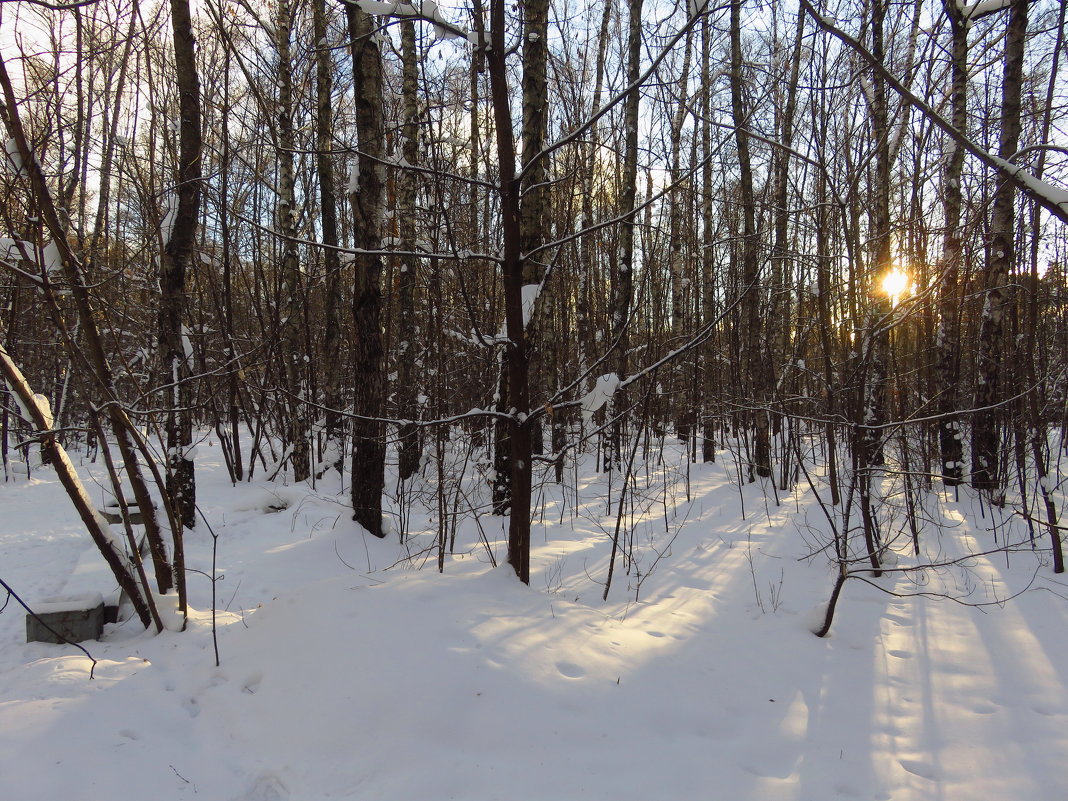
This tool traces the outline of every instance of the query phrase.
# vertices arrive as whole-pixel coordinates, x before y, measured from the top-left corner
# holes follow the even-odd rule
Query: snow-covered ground
[[[488,548],[471,520],[463,521],[443,575],[436,572],[434,482],[419,485],[407,543],[369,538],[351,521],[338,480],[320,482],[316,490],[258,482],[230,487],[217,445],[202,444],[198,457],[199,501],[218,538],[217,625],[221,666],[216,668],[212,636],[211,535],[203,525],[187,537],[192,612],[186,632],[144,633],[136,622],[107,626],[104,641],[85,643],[98,665],[70,646],[25,644],[24,612],[11,600],[0,617],[0,795],[11,801],[129,801],[204,798],[213,801],[438,800],[833,800],[1060,801],[1068,787],[1068,584],[1049,568],[1046,538],[1031,552],[1023,523],[1006,511],[981,508],[967,491],[959,499],[930,497],[920,527],[927,560],[945,562],[1022,538],[1024,549],[968,559],[963,565],[847,582],[830,637],[819,639],[810,632],[833,583],[829,523],[809,490],[777,495],[760,484],[739,486],[729,453],[710,465],[643,465],[609,599],[601,601],[619,495],[607,476],[569,469],[565,489],[542,485],[529,588],[519,584],[506,566],[491,568],[489,552],[505,561],[500,520],[480,517]],[[27,601],[87,590],[108,593],[113,585],[52,473],[42,468],[0,486],[0,575]],[[916,564],[902,535],[900,567]],[[80,464],[87,477],[100,466]]]

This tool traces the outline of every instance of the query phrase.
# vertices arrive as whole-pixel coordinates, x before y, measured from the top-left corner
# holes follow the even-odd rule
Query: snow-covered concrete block
[[[30,614],[26,614],[26,642],[62,643],[64,641],[57,634],[71,642],[78,642],[100,638],[105,620],[105,607],[102,595],[98,594],[46,599],[33,607],[36,617]]]

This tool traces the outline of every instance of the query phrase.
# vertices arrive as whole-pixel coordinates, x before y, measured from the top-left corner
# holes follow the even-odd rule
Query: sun
[[[910,293],[912,285],[912,281],[909,275],[898,267],[895,267],[883,277],[880,283],[881,291],[890,298],[892,305],[896,306],[901,299]]]

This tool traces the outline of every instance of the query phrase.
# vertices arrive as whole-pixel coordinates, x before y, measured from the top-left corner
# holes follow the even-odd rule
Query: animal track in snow
[[[940,773],[936,767],[926,762],[918,760],[907,760],[903,759],[898,761],[903,769],[912,774],[932,781],[937,781],[941,779]]]
[[[249,675],[242,684],[242,692],[247,694],[254,695],[258,689],[263,679],[263,675],[262,672],[256,671]]]
[[[586,673],[584,668],[576,664],[566,661],[561,661],[556,663],[557,670],[564,676],[568,678],[577,679],[584,677]]]

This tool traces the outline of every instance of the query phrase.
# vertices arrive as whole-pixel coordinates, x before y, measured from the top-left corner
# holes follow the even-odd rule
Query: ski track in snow
[[[1009,595],[1030,583],[1037,563],[1030,552],[976,558],[933,575],[889,574],[875,583],[905,597],[894,597],[858,580],[847,582],[830,637],[811,635],[812,612],[829,594],[833,571],[824,554],[802,560],[830,537],[809,493],[765,497],[760,485],[734,485],[729,461],[689,466],[690,503],[686,499],[686,467],[678,461],[643,472],[632,541],[618,557],[610,601],[601,601],[619,490],[609,477],[580,473],[581,501],[546,484],[544,513],[534,521],[531,588],[520,586],[505,566],[492,570],[473,525],[463,526],[442,576],[422,551],[436,536],[436,522],[415,512],[407,547],[365,536],[350,520],[342,487],[327,478],[314,493],[282,483],[228,486],[217,448],[207,445],[198,459],[198,497],[219,538],[217,575],[220,668],[213,665],[209,580],[190,574],[191,614],[187,632],[146,635],[134,621],[108,627],[104,642],[86,644],[99,663],[90,683],[88,660],[70,647],[24,643],[23,614],[11,603],[0,620],[0,774],[10,799],[174,799],[199,797],[229,801],[577,799],[984,801],[994,798],[1056,801],[1068,784],[1068,602],[1042,566],[1033,590],[1006,604],[980,609],[913,594],[943,591],[975,603]],[[27,600],[108,582],[73,511],[47,468],[35,468],[33,478],[0,485],[0,571]],[[924,546],[946,561],[993,545],[969,497],[944,504],[945,525],[924,530]],[[211,571],[210,535],[200,528],[186,537],[190,568]],[[503,562],[501,521],[486,516],[482,524]]]

